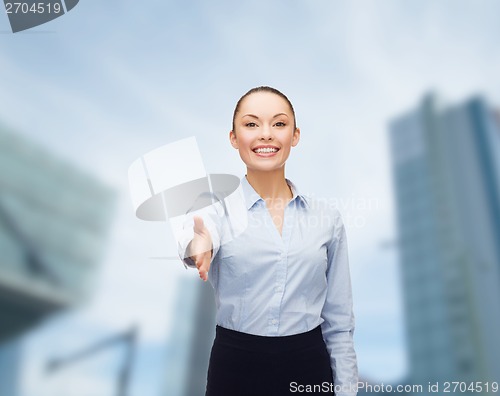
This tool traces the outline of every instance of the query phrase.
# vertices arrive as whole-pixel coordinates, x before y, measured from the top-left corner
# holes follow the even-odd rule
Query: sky
[[[82,0],[69,14],[29,31],[11,34],[6,15],[0,15],[0,123],[77,165],[119,192],[106,254],[96,278],[95,294],[84,306],[55,318],[27,337],[24,346],[27,361],[25,394],[90,394],[90,390],[65,389],[61,380],[44,381],[39,369],[54,350],[49,347],[55,338],[65,351],[77,350],[78,346],[141,322],[141,347],[132,389],[135,396],[147,385],[151,395],[161,395],[161,371],[168,354],[168,338],[178,281],[182,276],[197,279],[196,271],[186,271],[180,263],[153,260],[149,257],[176,255],[175,242],[166,224],[143,222],[135,218],[128,191],[127,167],[141,155],[157,147],[190,136],[196,136],[207,172],[244,175],[244,165],[228,139],[234,105],[240,96],[255,85],[271,85],[283,91],[293,103],[301,133],[300,143],[292,149],[285,173],[304,193],[335,199],[346,222],[356,320],[355,341],[360,375],[376,382],[400,381],[407,373],[401,294],[395,242],[394,206],[387,124],[394,118],[417,107],[424,94],[434,90],[450,103],[459,103],[476,94],[484,95],[492,106],[500,104],[498,39],[500,3],[493,1],[386,0],[209,2]],[[88,365],[87,373],[104,366],[106,375],[87,375],[82,383],[103,395],[119,359],[120,350],[102,356],[102,361]]]

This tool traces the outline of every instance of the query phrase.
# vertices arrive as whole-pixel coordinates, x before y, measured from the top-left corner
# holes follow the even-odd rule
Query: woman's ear
[[[296,128],[293,135],[292,140],[292,147],[295,147],[298,143],[300,139],[300,128]]]
[[[229,133],[229,137],[231,145],[236,149],[238,149],[238,147],[236,135],[234,131],[232,129]]]

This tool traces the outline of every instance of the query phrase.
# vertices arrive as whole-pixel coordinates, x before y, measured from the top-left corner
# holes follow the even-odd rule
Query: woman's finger
[[[199,273],[201,278],[205,281],[208,279],[208,273],[210,265],[210,260],[208,256],[206,255],[204,255],[201,266],[199,268]]]

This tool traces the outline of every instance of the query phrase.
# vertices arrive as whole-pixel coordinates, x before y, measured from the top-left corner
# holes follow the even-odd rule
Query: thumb
[[[202,232],[204,228],[204,222],[202,217],[198,216],[194,216],[193,218],[194,222],[194,228],[193,226],[194,232],[199,234],[202,233]]]

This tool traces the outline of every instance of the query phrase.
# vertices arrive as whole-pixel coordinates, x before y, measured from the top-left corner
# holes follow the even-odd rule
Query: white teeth
[[[253,150],[257,153],[266,153],[277,152],[278,150],[274,148],[260,148]]]

